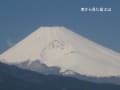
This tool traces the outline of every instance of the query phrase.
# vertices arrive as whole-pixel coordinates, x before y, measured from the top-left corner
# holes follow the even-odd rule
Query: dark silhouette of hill
[[[27,70],[18,68],[18,67],[12,65],[8,65],[3,63],[0,63],[0,90],[120,90],[120,86],[119,85],[107,84],[94,83],[82,80],[76,79],[77,78],[66,77],[58,75],[47,75],[39,74],[39,73]]]

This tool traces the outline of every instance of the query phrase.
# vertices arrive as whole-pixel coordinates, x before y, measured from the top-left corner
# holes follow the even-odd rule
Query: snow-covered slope
[[[21,41],[13,47],[8,50],[1,55],[0,58],[2,61],[3,62],[11,64],[14,63],[20,63],[30,60],[30,62],[29,63],[34,61],[35,60],[41,60],[39,61],[49,66],[56,66],[61,68],[61,72],[63,72],[66,70],[71,70],[75,72],[79,73],[83,75],[100,77],[119,76],[120,76],[120,54],[115,52],[110,49],[106,48],[91,41],[71,31],[64,27],[40,27],[40,28]]]

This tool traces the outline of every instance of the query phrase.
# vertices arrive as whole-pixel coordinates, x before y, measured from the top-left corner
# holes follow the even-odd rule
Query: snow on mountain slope
[[[61,72],[63,72],[66,70],[71,70],[75,72],[79,73],[83,75],[93,76],[100,77],[119,76],[120,76],[120,69],[119,71],[120,65],[120,54],[115,52],[110,49],[106,48],[91,41],[75,33],[64,27],[40,27],[40,28],[21,41],[13,47],[8,50],[1,55],[0,58],[2,61],[3,62],[11,64],[14,63],[21,63],[25,61],[30,60],[30,62],[33,62],[35,60],[41,60],[39,61],[49,66],[56,66],[61,68]]]

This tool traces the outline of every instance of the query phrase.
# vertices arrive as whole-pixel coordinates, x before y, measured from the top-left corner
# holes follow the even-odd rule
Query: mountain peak
[[[56,30],[67,29],[66,27],[62,26],[44,26],[37,28],[40,30]]]
[[[39,61],[49,66],[55,66],[60,67],[63,72],[67,70],[70,70],[78,73],[83,75],[96,76],[100,77],[115,76],[120,76],[120,70],[119,72],[120,64],[120,55],[117,53],[111,50],[85,38],[78,34],[73,32],[70,30],[64,27],[55,27],[51,26],[53,27],[41,27],[39,28],[28,36],[13,47],[9,49],[0,56],[0,60],[1,58],[3,62],[10,64],[14,63],[15,64],[24,62],[28,60],[31,62],[35,61],[36,60],[41,60]]]
[[[34,32],[39,33],[43,32],[46,33],[55,33],[68,30],[66,27],[60,26],[44,26],[40,27]]]

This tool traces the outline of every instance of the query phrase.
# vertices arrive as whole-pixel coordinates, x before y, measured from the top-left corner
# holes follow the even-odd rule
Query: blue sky
[[[64,26],[68,28],[73,30],[75,32],[79,33],[84,36],[100,44],[110,48],[116,51],[120,52],[120,9],[120,0],[0,0],[0,53],[4,52],[6,50],[16,43],[21,40],[32,32],[37,28],[41,26]],[[80,10],[81,7],[94,7],[92,6],[99,7],[108,7],[112,8],[112,12],[105,12],[101,13],[99,12],[91,13],[93,12],[82,13]]]

